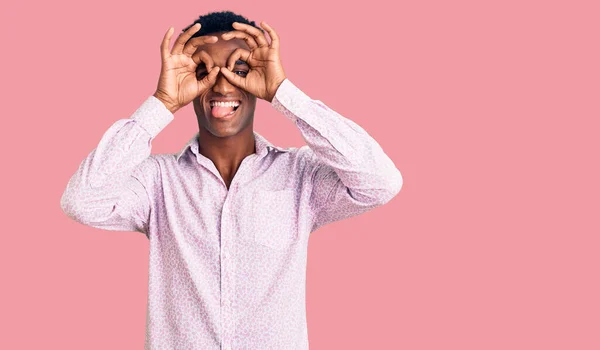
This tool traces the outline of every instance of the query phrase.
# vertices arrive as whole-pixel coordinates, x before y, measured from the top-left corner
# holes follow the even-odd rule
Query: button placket
[[[240,186],[240,179],[243,179],[244,170],[247,166],[248,161],[243,161],[234,178],[226,195],[221,217],[221,286],[222,330],[222,344],[230,344],[234,336],[234,318],[232,305],[235,294],[235,240],[237,236],[235,215],[237,211],[230,208],[236,201]],[[224,349],[231,349],[230,345]]]

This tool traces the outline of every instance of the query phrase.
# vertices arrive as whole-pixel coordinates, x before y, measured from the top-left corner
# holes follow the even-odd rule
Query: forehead
[[[210,36],[217,36],[218,40],[214,43],[208,43],[198,46],[196,52],[203,50],[211,57],[215,65],[220,66],[225,66],[229,57],[234,50],[238,48],[249,50],[249,47],[243,39],[234,38],[227,40],[223,40],[221,36],[224,32],[220,32],[218,33],[207,34]]]

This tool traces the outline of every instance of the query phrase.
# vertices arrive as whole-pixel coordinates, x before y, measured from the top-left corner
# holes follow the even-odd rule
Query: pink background
[[[265,20],[281,35],[281,58],[289,79],[306,93],[359,124],[375,138],[401,171],[405,182],[401,193],[384,207],[316,230],[310,241],[307,277],[307,310],[310,349],[600,349],[599,220],[599,12],[598,1],[366,1],[361,3],[314,1],[295,2],[237,1],[212,2],[192,1],[117,1],[4,2],[1,11],[2,143],[2,241],[0,245],[0,320],[2,349],[139,349],[143,348],[147,291],[148,240],[140,233],[102,231],[73,222],[61,210],[59,201],[69,178],[115,120],[128,117],[155,89],[160,68],[160,41],[171,24],[177,33],[204,12],[229,9],[256,21]],[[299,130],[264,101],[258,101],[255,128],[278,146],[304,146]],[[198,129],[192,106],[188,104],[153,142],[153,153],[176,153]]]

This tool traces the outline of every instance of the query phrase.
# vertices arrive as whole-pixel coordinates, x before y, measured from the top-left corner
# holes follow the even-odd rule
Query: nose
[[[219,72],[217,76],[216,81],[212,89],[214,92],[226,96],[234,92],[235,90],[235,86],[230,83],[223,74]]]

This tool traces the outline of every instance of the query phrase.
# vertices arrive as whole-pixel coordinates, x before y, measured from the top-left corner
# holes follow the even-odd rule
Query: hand
[[[261,27],[267,30],[271,39],[271,43],[269,44],[263,32],[253,26],[241,23],[234,22],[233,27],[237,30],[226,33],[222,35],[222,40],[228,40],[232,38],[237,38],[245,40],[250,49],[250,51],[241,48],[237,48],[230,56],[227,62],[227,67],[222,67],[221,72],[230,83],[256,96],[269,102],[273,99],[278,88],[286,78],[283,68],[280,61],[279,44],[279,38],[275,31],[265,22],[261,22]],[[233,73],[232,71],[238,58],[249,64],[250,69],[246,76],[242,77]]]
[[[186,105],[215,84],[217,75],[220,68],[215,66],[210,58],[210,56],[203,51],[196,53],[197,47],[206,43],[214,43],[219,39],[215,36],[202,36],[191,39],[192,35],[200,29],[201,25],[197,23],[179,36],[170,53],[169,50],[170,41],[173,31],[171,26],[165,35],[161,44],[161,54],[162,60],[161,71],[156,92],[154,96],[162,102],[172,113]],[[203,61],[206,65],[207,70],[210,70],[209,74],[199,81],[196,77],[196,72],[197,66]]]

